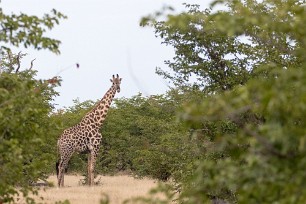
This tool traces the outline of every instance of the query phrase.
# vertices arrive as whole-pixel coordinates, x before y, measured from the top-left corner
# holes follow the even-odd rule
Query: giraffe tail
[[[59,139],[57,142],[57,157],[59,158],[57,162],[56,163],[56,172],[58,178],[59,172],[60,157],[59,144]]]

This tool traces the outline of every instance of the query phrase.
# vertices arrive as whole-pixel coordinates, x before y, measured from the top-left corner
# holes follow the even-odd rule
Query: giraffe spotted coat
[[[58,141],[57,145],[60,158],[56,165],[57,169],[58,181],[58,186],[64,186],[64,169],[66,169],[69,161],[74,152],[89,153],[88,162],[88,184],[92,186],[94,177],[93,173],[97,157],[100,147],[102,136],[100,132],[100,129],[107,115],[108,110],[114,97],[116,92],[120,92],[121,79],[118,74],[115,78],[114,74],[112,80],[111,78],[112,85],[103,97],[90,112],[87,113],[79,123],[71,127],[64,130]]]

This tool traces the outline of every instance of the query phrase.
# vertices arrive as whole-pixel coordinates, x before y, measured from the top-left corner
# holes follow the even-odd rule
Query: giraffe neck
[[[114,86],[112,86],[105,94],[102,99],[98,102],[92,110],[85,115],[81,121],[81,125],[89,125],[93,128],[95,128],[99,129],[102,125],[105,119],[109,108],[116,93],[116,87]]]

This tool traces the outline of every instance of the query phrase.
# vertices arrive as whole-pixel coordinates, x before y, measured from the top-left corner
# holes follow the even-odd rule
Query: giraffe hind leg
[[[57,173],[58,187],[61,187],[61,182],[62,184],[61,179],[62,181],[62,174],[61,169],[60,165],[61,167],[60,163],[62,162],[59,162],[57,166]]]
[[[64,165],[59,165],[58,170],[59,168],[58,172],[59,172],[57,177],[58,179],[58,187],[64,187],[64,179],[65,169],[67,169],[62,166]]]
[[[58,163],[58,178],[57,176],[58,180],[58,185],[59,187],[63,187],[64,185],[64,178],[65,170],[67,169],[68,165],[68,163],[73,153],[74,152],[68,152],[66,155],[62,156],[61,157]]]
[[[61,160],[60,159],[57,163],[56,169],[57,171],[58,187],[63,187],[64,185],[64,171],[63,164]]]
[[[88,159],[87,174],[87,185],[89,185],[90,187],[91,183],[91,173],[90,169],[91,165],[91,157],[92,159],[91,154],[90,152],[88,155]]]

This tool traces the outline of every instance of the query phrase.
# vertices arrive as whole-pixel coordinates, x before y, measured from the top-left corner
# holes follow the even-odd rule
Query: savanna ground
[[[99,176],[94,180],[99,182],[98,184],[92,187],[82,185],[81,182],[84,177],[77,175],[65,175],[65,187],[61,188],[56,187],[56,176],[53,175],[48,178],[49,182],[54,184],[54,187],[42,187],[39,191],[39,197],[35,198],[38,203],[48,203],[53,204],[58,201],[62,201],[69,200],[71,204],[81,204],[88,203],[92,204],[99,203],[102,198],[106,198],[106,194],[111,204],[117,204],[121,203],[125,200],[135,197],[147,195],[151,188],[156,187],[158,183],[155,180],[146,178],[142,179],[136,179],[132,177],[127,175],[105,176]],[[22,203],[24,202],[21,198],[18,203]],[[39,198],[43,196],[43,200]]]

